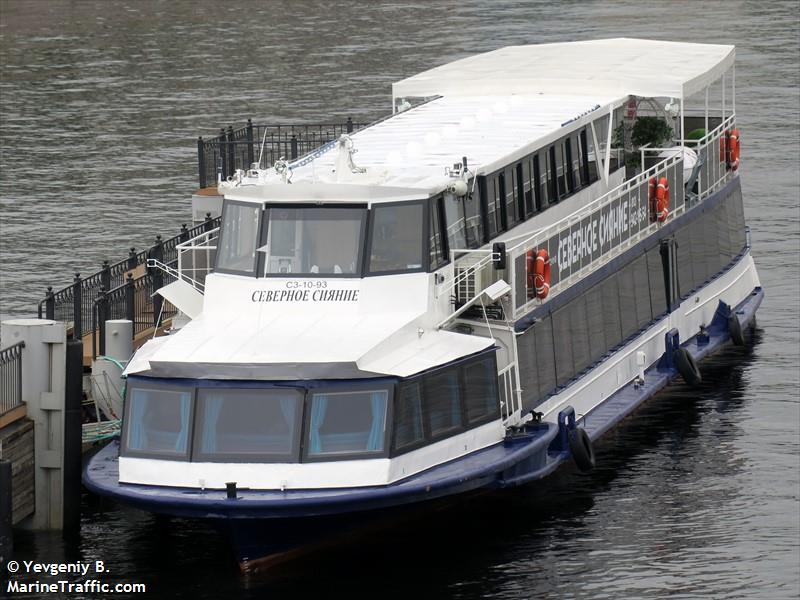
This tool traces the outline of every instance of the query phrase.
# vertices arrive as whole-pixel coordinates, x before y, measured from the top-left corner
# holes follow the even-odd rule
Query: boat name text
[[[251,300],[254,303],[283,302],[358,302],[359,289],[317,289],[313,290],[305,289],[285,289],[283,290],[257,290],[252,293]]]

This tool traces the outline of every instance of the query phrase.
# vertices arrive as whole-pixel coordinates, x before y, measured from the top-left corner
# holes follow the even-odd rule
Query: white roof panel
[[[465,95],[484,94],[488,91],[499,94],[556,93],[562,95],[602,94],[615,96],[634,95],[649,97],[688,97],[700,91],[717,79],[734,64],[735,48],[731,45],[721,45],[618,38],[601,40],[507,47],[473,56],[431,69],[393,84],[393,97],[428,97],[436,95]]]
[[[507,164],[512,160],[563,135],[565,124],[599,116],[612,102],[621,101],[621,97],[593,94],[582,96],[541,95],[442,97],[406,111],[351,135],[357,151],[354,157],[355,165],[370,169],[374,183],[401,188],[441,189],[446,178],[444,170],[467,156],[469,168],[474,172],[487,173]],[[293,169],[292,182],[322,181],[331,176],[337,157],[337,150],[333,149],[305,166]]]

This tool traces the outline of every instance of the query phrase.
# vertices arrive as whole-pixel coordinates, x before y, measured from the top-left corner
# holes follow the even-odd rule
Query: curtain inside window
[[[322,445],[320,431],[324,421],[328,403],[328,395],[319,394],[313,396],[311,413],[310,436],[310,453],[317,454],[322,452]]]
[[[370,397],[372,420],[366,451],[379,451],[383,449],[384,432],[387,398],[386,392],[373,392]]]

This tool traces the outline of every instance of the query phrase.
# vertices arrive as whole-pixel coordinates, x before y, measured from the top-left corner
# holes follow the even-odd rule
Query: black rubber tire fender
[[[685,383],[691,386],[698,386],[702,381],[702,377],[698,365],[686,348],[678,348],[673,354],[673,363],[683,379]]]
[[[735,314],[731,314],[728,319],[728,330],[732,343],[737,346],[743,346],[745,343],[745,339],[741,324],[738,318]]]
[[[579,470],[586,473],[595,467],[595,456],[592,443],[585,429],[577,427],[569,431],[568,439],[569,447],[572,458]]]

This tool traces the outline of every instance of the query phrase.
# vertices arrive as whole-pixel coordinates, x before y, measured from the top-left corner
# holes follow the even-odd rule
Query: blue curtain
[[[215,395],[204,398],[204,405],[203,426],[202,437],[202,453],[212,453],[217,451],[217,428],[218,422],[225,400],[222,395]]]
[[[384,429],[387,399],[387,392],[373,392],[370,397],[372,418],[372,422],[367,443],[367,451],[379,451],[383,449]]]
[[[144,430],[144,417],[147,411],[149,399],[146,391],[142,390],[133,390],[131,397],[131,410],[128,417],[129,421],[128,426],[128,446],[134,449],[145,450],[146,438],[146,433]]]
[[[322,445],[320,433],[320,429],[324,422],[326,412],[328,403],[328,396],[321,394],[317,394],[313,396],[312,404],[310,434],[310,453],[314,454],[318,454],[322,452]]]
[[[181,409],[181,429],[177,437],[175,446],[175,450],[180,453],[186,452],[188,439],[188,435],[190,423],[189,422],[191,407],[191,396],[187,393],[183,393],[180,395]]]
[[[280,400],[280,408],[288,430],[290,433],[294,431],[295,416],[296,410],[296,400],[292,397],[282,397]]]

